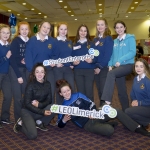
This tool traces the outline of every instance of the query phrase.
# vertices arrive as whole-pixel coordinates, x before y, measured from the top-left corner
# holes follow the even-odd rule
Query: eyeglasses
[[[5,33],[7,32],[0,32],[1,34],[6,35],[10,35],[10,32]]]

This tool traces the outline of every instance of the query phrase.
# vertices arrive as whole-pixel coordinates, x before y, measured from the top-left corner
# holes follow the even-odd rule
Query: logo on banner
[[[99,51],[93,48],[90,48],[88,51],[90,55],[97,56],[99,56]]]

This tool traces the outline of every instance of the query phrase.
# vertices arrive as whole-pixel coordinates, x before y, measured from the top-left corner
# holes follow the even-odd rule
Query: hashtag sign
[[[58,113],[58,105],[52,105],[51,108],[51,112]]]

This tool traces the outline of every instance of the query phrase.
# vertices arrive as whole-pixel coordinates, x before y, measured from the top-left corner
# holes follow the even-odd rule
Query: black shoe
[[[150,132],[148,132],[145,128],[141,126],[142,127],[136,128],[135,132],[138,133],[139,133],[145,136],[150,136]]]
[[[102,110],[102,108],[104,105],[108,105],[113,108],[111,104],[108,104],[105,102],[101,105],[100,106],[98,109],[98,110]]]
[[[36,124],[36,128],[37,128],[43,131],[48,131],[48,130],[43,123],[39,124]]]
[[[2,124],[0,122],[0,128],[2,128]]]
[[[21,122],[21,118],[19,118],[15,124],[13,128],[13,130],[16,134],[17,133],[21,130],[22,126],[18,124],[19,122],[20,120]]]
[[[12,124],[14,122],[12,122],[8,119],[4,119],[6,120],[1,120],[2,123],[7,124]]]

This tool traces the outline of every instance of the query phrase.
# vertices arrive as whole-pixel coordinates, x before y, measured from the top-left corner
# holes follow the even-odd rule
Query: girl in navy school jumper
[[[74,72],[75,80],[77,88],[77,91],[82,93],[86,95],[90,100],[94,101],[93,91],[94,73],[94,67],[95,65],[91,63],[93,61],[90,59],[88,59],[84,61],[75,61],[73,62],[74,68]],[[74,43],[73,48],[72,56],[83,56],[90,53],[87,51],[89,50],[91,42],[89,30],[87,26],[83,24],[78,27],[77,32]]]
[[[29,23],[24,21],[18,23],[18,30],[15,37],[12,42],[10,47],[12,54],[11,58],[10,56],[10,60],[11,68],[10,66],[11,83],[13,86],[12,90],[14,99],[14,113],[15,121],[16,121],[20,118],[21,106],[22,108],[23,95],[25,91],[25,88],[27,83],[28,75],[28,71],[27,71],[24,58],[25,58],[25,54],[26,44],[28,42],[31,31]]]
[[[99,55],[94,57],[93,62],[94,60],[96,64],[95,67],[95,78],[96,86],[97,88],[100,101],[100,105],[103,105],[104,102],[101,98],[102,94],[106,79],[108,70],[108,63],[112,54],[113,48],[113,44],[114,44],[113,40],[111,36],[111,32],[108,26],[107,20],[104,18],[100,18],[102,19],[97,20],[96,29],[96,38],[95,36],[92,46],[91,44],[91,48],[93,48],[97,51],[98,49]]]
[[[147,61],[141,58],[135,62],[135,64],[134,68],[137,75],[134,79],[133,86],[132,84],[132,89],[130,95],[132,101],[131,105],[132,107],[126,109],[125,111],[130,117],[141,125],[142,125],[146,128],[149,133],[150,131],[150,69],[148,64]]]
[[[114,89],[115,82],[116,80],[116,82],[118,93],[119,98],[123,111],[127,108],[129,107],[129,102],[127,93],[126,86],[125,76],[131,73],[132,73],[134,61],[134,58],[136,54],[136,44],[134,35],[128,34],[126,34],[126,26],[124,22],[119,20],[115,22],[114,27],[118,35],[118,38],[114,40],[113,54],[112,55],[110,60],[108,64],[109,68],[109,72],[108,72],[106,81],[102,96],[102,100],[105,100],[106,103],[109,104],[111,103]]]
[[[35,64],[39,62],[43,63],[44,60],[47,60],[52,59],[52,54],[55,46],[53,38],[49,36],[49,34],[51,30],[51,24],[48,22],[44,21],[40,23],[39,28],[39,32],[34,36],[30,38],[26,47],[25,58],[26,66],[28,71],[31,72],[32,69]],[[54,65],[51,65],[46,67],[47,69],[47,80],[51,83],[52,97],[53,102],[51,103],[54,103],[55,84],[53,69]]]
[[[55,40],[56,48],[53,54],[53,59],[57,60],[57,59],[61,58],[61,59],[71,56],[72,52],[72,41],[68,40],[68,27],[66,23],[59,23],[57,27],[57,36]],[[60,63],[55,66],[54,69],[55,81],[59,80],[60,79],[66,79],[70,84],[73,90],[74,90],[74,75],[72,69],[71,63],[69,62],[67,63],[63,63],[65,64]],[[57,104],[61,104],[62,103],[61,98],[57,93],[56,96],[56,102]]]
[[[10,27],[8,25],[2,24],[0,26],[0,90],[2,90],[3,96],[3,101],[1,111],[0,128],[3,126],[1,126],[1,122],[3,123],[10,124],[10,109],[12,97],[11,85],[9,76],[8,71],[9,73],[9,60],[11,55],[10,46],[8,43],[9,39],[10,41],[10,36],[11,32],[10,31]]]

